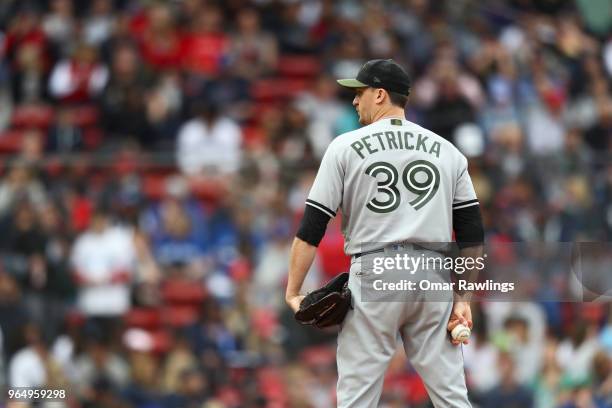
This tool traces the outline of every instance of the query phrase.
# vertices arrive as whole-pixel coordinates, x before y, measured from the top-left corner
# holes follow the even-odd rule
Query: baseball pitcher
[[[468,293],[451,292],[446,301],[364,302],[360,296],[360,286],[370,275],[368,258],[378,256],[387,250],[388,243],[435,242],[451,242],[454,235],[463,255],[476,256],[482,253],[483,231],[479,205],[467,168],[467,159],[449,142],[429,130],[405,119],[404,110],[410,90],[410,79],[404,69],[392,60],[372,60],[363,65],[355,79],[340,79],[337,83],[355,90],[354,104],[362,128],[337,136],[328,147],[306,202],[304,215],[291,250],[286,300],[295,313],[299,311],[304,295],[299,292],[330,219],[342,211],[342,228],[345,240],[345,251],[351,258],[348,286],[352,295],[352,306],[344,319],[338,336],[337,359],[338,374],[337,401],[339,407],[376,407],[380,398],[385,371],[400,339],[412,365],[422,378],[435,407],[469,408],[460,341],[451,339],[447,333],[460,324],[471,328],[472,322]],[[406,244],[405,249],[417,253],[417,248]]]

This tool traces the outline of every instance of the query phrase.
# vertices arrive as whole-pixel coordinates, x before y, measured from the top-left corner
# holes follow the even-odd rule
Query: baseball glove
[[[317,328],[324,328],[340,324],[344,319],[351,305],[351,292],[348,286],[348,282],[349,274],[345,272],[332,279],[324,286],[306,295],[300,304],[299,310],[295,314],[295,319],[302,324],[307,325],[311,325]]]

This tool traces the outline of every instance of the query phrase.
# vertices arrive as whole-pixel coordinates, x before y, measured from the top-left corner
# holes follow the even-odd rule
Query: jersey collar
[[[403,125],[406,120],[405,118],[397,116],[385,116],[376,121],[376,122],[387,121],[389,122],[394,119],[397,120],[401,120]]]

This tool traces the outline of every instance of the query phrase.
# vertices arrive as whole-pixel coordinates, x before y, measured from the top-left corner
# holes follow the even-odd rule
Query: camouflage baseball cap
[[[401,66],[391,59],[375,59],[367,62],[363,65],[354,79],[340,79],[336,81],[342,86],[350,88],[356,88],[369,87],[386,89],[388,91],[408,96],[410,92],[411,81],[409,76]]]

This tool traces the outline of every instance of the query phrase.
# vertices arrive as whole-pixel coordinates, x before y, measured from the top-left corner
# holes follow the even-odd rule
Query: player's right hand
[[[455,301],[447,327],[449,334],[457,325],[462,324],[466,326],[471,330],[473,326],[472,318],[471,309],[469,302],[465,301]],[[452,345],[459,345],[461,342],[457,340],[451,339]],[[469,344],[469,340],[465,340],[462,344]]]
[[[298,311],[300,306],[301,301],[303,300],[305,296],[303,295],[295,295],[293,296],[289,296],[285,299],[287,303],[294,313]]]

